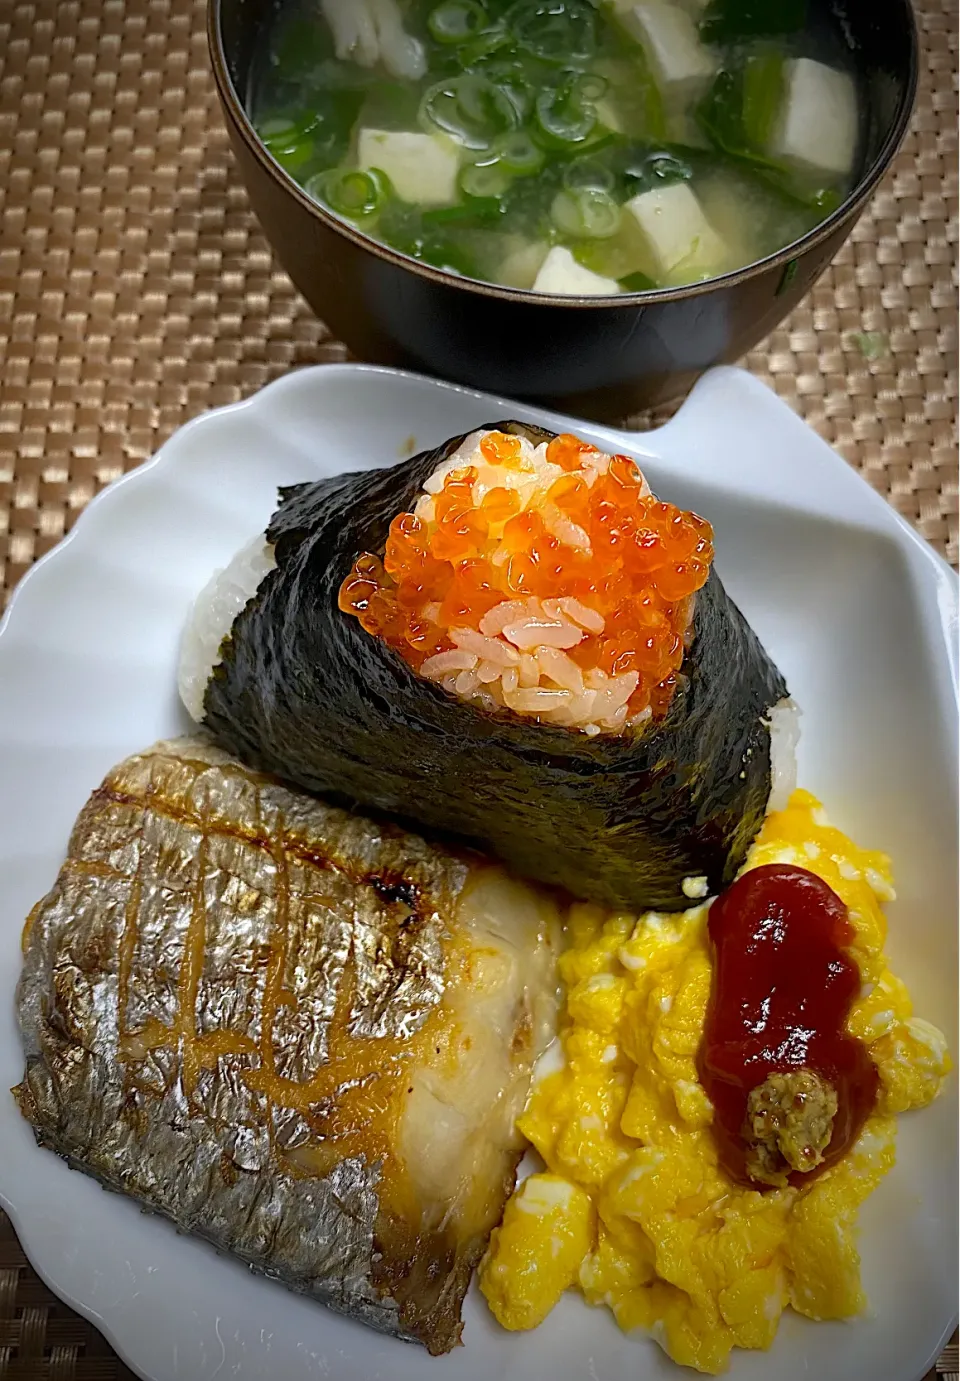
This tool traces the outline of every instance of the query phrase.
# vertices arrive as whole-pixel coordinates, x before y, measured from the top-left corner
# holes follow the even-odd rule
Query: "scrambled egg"
[[[786,1306],[817,1320],[854,1316],[865,1308],[854,1236],[858,1208],[895,1162],[895,1114],[931,1103],[951,1066],[942,1034],[913,1015],[909,993],[885,964],[882,902],[894,897],[888,858],[859,849],[827,820],[814,796],[796,791],[786,811],[769,816],[747,859],[745,870],[772,863],[796,864],[820,875],[846,904],[857,936],[852,952],[860,968],[863,990],[850,1015],[848,1030],[867,1043],[881,1080],[877,1104],[851,1154],[806,1187],[754,1191],[734,1183],[720,1170],[711,1131],[713,1109],[697,1078],[696,1059],[712,982],[706,903],[676,915],[615,916],[589,904],[572,907],[561,971],[567,990],[562,1068],[539,1081],[519,1125],[548,1167],[520,1184],[493,1236],[481,1272],[480,1285],[496,1318],[508,1329],[527,1329],[541,1322],[567,1287],[578,1286],[589,1303],[608,1306],[622,1329],[648,1332],[676,1362],[713,1374],[726,1368],[733,1347],[768,1349]]]

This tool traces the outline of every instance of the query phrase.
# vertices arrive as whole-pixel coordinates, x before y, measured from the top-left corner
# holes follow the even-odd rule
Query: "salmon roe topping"
[[[670,706],[691,632],[695,594],[706,582],[713,557],[713,533],[709,522],[654,498],[632,458],[604,455],[577,437],[562,434],[539,449],[515,436],[493,431],[484,435],[466,463],[441,471],[443,481],[392,521],[382,558],[366,552],[357,557],[339,592],[339,608],[397,651],[410,666],[470,698],[500,688],[499,702],[550,720],[555,702],[568,718],[556,721],[582,727],[589,719],[590,693],[616,685],[629,694],[619,718],[598,720],[599,726],[660,719]]]

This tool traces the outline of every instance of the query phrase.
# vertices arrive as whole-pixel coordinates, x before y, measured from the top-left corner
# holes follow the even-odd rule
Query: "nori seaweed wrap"
[[[266,533],[277,560],[233,623],[203,697],[203,722],[222,746],[248,762],[321,796],[363,808],[497,855],[519,874],[616,908],[680,911],[697,895],[717,893],[732,881],[762,821],[771,789],[771,714],[788,693],[783,679],[712,569],[694,599],[675,687],[662,714],[614,732],[586,732],[464,699],[416,671],[385,639],[373,635],[340,606],[341,590],[361,553],[384,553],[394,518],[412,511],[427,482],[470,438],[460,437],[388,469],[348,474],[285,489]],[[553,435],[523,423],[501,421],[488,429],[539,447]]]

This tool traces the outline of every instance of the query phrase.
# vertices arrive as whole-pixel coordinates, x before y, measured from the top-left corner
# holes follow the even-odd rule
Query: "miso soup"
[[[253,76],[249,104],[256,129],[271,155],[314,199],[377,241],[450,274],[553,294],[608,295],[689,284],[741,268],[795,241],[836,209],[857,178],[863,120],[850,54],[828,9],[798,0],[475,0],[287,0],[270,26]]]

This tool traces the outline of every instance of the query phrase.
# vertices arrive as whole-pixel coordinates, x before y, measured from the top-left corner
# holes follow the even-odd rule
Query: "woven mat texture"
[[[202,0],[0,0],[0,605],[32,562],[56,543],[96,491],[149,456],[176,427],[208,407],[234,402],[294,366],[343,359],[346,353],[296,295],[258,230],[232,164],[209,76]],[[956,463],[957,17],[955,0],[918,0],[923,52],[920,97],[909,137],[890,174],[833,267],[787,322],[745,361],[951,560],[957,562],[957,467]],[[29,1268],[7,1220],[0,1215],[0,1377],[32,1381],[109,1381],[132,1376],[93,1329],[53,1297]],[[956,1372],[956,1348],[941,1361],[941,1373]]]

